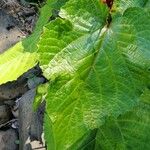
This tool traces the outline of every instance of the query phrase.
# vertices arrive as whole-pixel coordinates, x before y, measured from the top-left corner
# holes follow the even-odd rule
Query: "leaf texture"
[[[122,0],[114,1],[114,5],[111,12],[100,0],[48,0],[46,4],[41,10],[41,14],[34,33],[29,38],[18,44],[0,56],[0,84],[15,80],[21,75],[35,65],[39,61],[44,75],[49,81],[46,85],[39,86],[35,107],[39,104],[42,97],[46,97],[46,110],[44,128],[46,141],[48,146],[48,150],[70,150],[85,149],[83,150],[115,149],[120,150],[125,149],[150,149],[148,144],[149,138],[147,131],[149,128],[148,124],[150,123],[149,113],[150,109],[149,107],[150,67],[150,53],[149,49],[150,43],[150,21],[149,0],[142,1],[138,0]],[[113,21],[108,22],[109,19]]]
[[[95,135],[92,139],[88,137],[88,140],[83,143],[85,144],[81,144],[79,148],[77,149],[84,150],[100,150],[98,149],[105,150],[130,150],[128,149],[137,150],[141,150],[143,149],[148,150],[150,147],[149,143],[148,145],[150,139],[149,135],[150,127],[149,128],[150,119],[149,115],[150,109],[150,90],[146,88],[141,96],[139,104],[132,109],[132,110],[121,115],[117,118],[110,117],[106,120],[105,124],[100,127],[97,131]]]
[[[101,127],[100,127],[96,137],[96,145],[95,149],[114,150],[125,150],[129,149],[136,150],[140,150],[144,149],[146,150],[150,149],[150,147],[149,143],[150,139],[149,134],[150,128],[149,123],[150,125],[150,118],[149,114],[150,110],[150,92],[147,88],[142,96],[142,100],[139,104],[139,105],[135,107],[132,111],[128,112],[125,114],[120,116],[116,119],[112,119],[112,118],[106,121],[105,125],[104,125]]]
[[[115,1],[114,2],[113,9],[114,9],[123,14],[124,11],[129,8],[134,7],[145,7],[149,0],[141,0],[143,1],[139,0],[117,0]]]
[[[43,68],[45,76],[51,81],[49,86],[47,98],[47,112],[52,122],[53,129],[53,135],[55,139],[55,149],[70,149],[72,145],[93,129],[98,128],[103,124],[107,118],[112,117],[116,118],[120,115],[130,110],[137,104],[144,89],[149,86],[150,77],[149,68],[150,64],[149,41],[149,36],[150,26],[149,28],[150,20],[148,11],[140,8],[131,8],[126,10],[122,16],[114,15],[113,20],[109,27],[105,26],[108,11],[101,3],[96,3],[99,1],[78,1],[70,0],[61,8],[60,15],[62,18],[57,19],[46,26],[45,30],[39,44],[39,51],[43,51],[47,56],[45,60],[42,60],[44,65]],[[48,60],[50,61],[48,65]]]

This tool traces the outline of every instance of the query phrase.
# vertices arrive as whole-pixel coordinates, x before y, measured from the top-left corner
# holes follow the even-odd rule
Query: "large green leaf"
[[[149,86],[150,76],[149,72],[150,60],[150,51],[149,53],[150,38],[149,34],[150,30],[150,15],[146,10],[138,8],[131,8],[125,11],[122,17],[113,16],[113,21],[108,27],[103,25],[105,24],[107,12],[103,5],[96,0],[90,1],[80,1],[70,0],[61,10],[60,14],[62,18],[50,23],[45,29],[45,31],[39,45],[39,48],[43,49],[44,45],[46,47],[44,51],[48,54],[45,63],[43,60],[44,68],[44,74],[51,82],[49,86],[47,98],[47,112],[52,122],[52,131],[55,142],[55,149],[69,149],[75,143],[91,130],[100,127],[104,122],[106,118],[110,116],[115,117],[129,110],[139,102],[139,98],[145,87]],[[45,36],[49,33],[49,38]],[[48,60],[51,60],[47,66]],[[50,149],[54,149],[54,147],[50,147]],[[59,38],[60,34],[61,41]]]
[[[122,0],[114,1],[114,5],[117,9],[112,13],[112,22],[108,24],[108,16],[110,17],[108,7],[98,0],[48,0],[46,5],[42,9],[41,16],[38,22],[34,33],[26,40],[18,44],[5,53],[0,56],[0,84],[15,80],[21,75],[35,65],[38,59],[39,60],[45,76],[49,81],[47,84],[39,88],[38,103],[41,95],[47,98],[45,121],[45,134],[48,150],[64,150],[68,149],[72,150],[83,149],[135,149],[136,145],[141,144],[138,149],[150,149],[146,143],[149,139],[148,134],[146,134],[147,126],[149,123],[149,100],[150,74],[150,53],[149,49],[150,41],[150,19],[149,0],[141,1],[137,0],[133,1],[126,1]],[[58,17],[54,12],[60,10]],[[142,94],[143,101],[139,102]],[[53,15],[53,20],[48,18]],[[36,44],[39,40],[38,49]],[[36,51],[36,53],[28,53],[32,52]],[[45,24],[44,30],[42,30]]]
[[[49,51],[50,61],[59,51],[63,51],[67,54],[66,56],[62,53],[65,57],[68,55],[67,47],[71,46],[70,47],[70,53],[71,54],[68,58],[70,61],[70,59],[78,61],[79,55],[82,63],[82,58],[91,53],[93,53],[91,56],[95,53],[94,44],[95,42],[99,36],[99,33],[105,24],[107,16],[107,10],[106,6],[101,4],[97,0],[91,1],[87,0],[80,3],[75,1],[69,1],[61,10],[60,15],[65,19],[57,19],[49,24],[45,29],[45,31],[39,44],[39,51],[44,51],[42,52],[48,53]],[[74,113],[71,114],[74,119],[70,119],[68,115],[63,119],[61,124],[59,124],[58,129],[62,127],[59,126],[66,124],[69,120],[67,127],[63,129],[65,131],[58,134],[56,132],[60,132],[59,130],[55,132],[54,136],[56,140],[61,139],[60,142],[56,141],[57,149],[64,149],[69,146],[77,140],[84,135],[87,130],[83,124],[82,115],[79,110],[82,105],[80,102],[74,103],[71,107],[67,107],[71,101],[70,96],[69,96],[71,91],[72,95],[76,95],[77,89],[74,94],[72,91],[75,87],[78,82],[75,80],[79,80],[79,84],[79,86],[81,82],[79,78],[71,80],[70,83],[66,80],[69,84],[67,85],[69,89],[63,88],[70,93],[64,93],[64,95],[60,94],[63,100],[68,94],[67,106],[64,104],[61,108],[62,110],[66,107],[70,113],[75,104],[78,106],[76,110],[74,108]],[[55,93],[57,89],[52,87],[53,92],[48,96],[52,101],[47,101],[49,107],[51,104],[49,103],[55,103],[47,110],[53,111],[57,107],[54,99],[54,102],[52,97],[54,96],[50,95]],[[67,70],[67,61],[64,61],[64,66]],[[71,6],[70,10],[66,10],[67,6]],[[78,21],[72,18],[74,14],[76,19],[78,17]],[[62,134],[64,134],[65,138],[61,138]],[[59,55],[60,61],[61,63],[62,59]],[[69,58],[71,55],[75,58]],[[68,127],[70,131],[67,134]],[[74,84],[72,88],[70,84]],[[54,111],[53,117],[55,117],[55,113]],[[85,13],[85,16],[80,15]],[[88,44],[87,41],[88,39],[90,43]],[[81,50],[76,48],[81,47]],[[47,65],[47,62],[42,62]],[[74,126],[71,125],[74,121]],[[75,5],[77,7],[71,7]],[[58,86],[56,83],[54,86]],[[59,88],[63,85],[61,85],[57,88]],[[54,149],[51,146],[50,149]],[[88,64],[90,65],[91,60]],[[91,44],[92,41],[94,45]],[[52,116],[50,115],[50,116],[52,120]],[[68,11],[68,14],[65,12]],[[83,48],[84,45],[85,51]],[[72,132],[72,135],[69,133]],[[77,53],[75,52],[77,49]],[[45,47],[45,49],[42,48]],[[71,52],[72,51],[71,50],[75,50]],[[89,50],[89,54],[88,51],[86,51]],[[63,69],[62,72],[63,75]]]

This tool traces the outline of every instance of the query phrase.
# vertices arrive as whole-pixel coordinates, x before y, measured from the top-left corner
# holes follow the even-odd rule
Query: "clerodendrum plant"
[[[114,0],[111,10],[101,0],[48,0],[46,5],[41,10],[41,14],[35,30],[31,36],[15,46],[0,56],[0,84],[17,79],[22,74],[34,66],[38,61],[43,70],[43,74],[50,81],[45,85],[39,87],[35,103],[38,103],[42,96],[46,96],[46,110],[44,128],[48,150],[113,150],[146,150],[150,149],[150,54],[150,0]],[[50,15],[56,18],[48,23]],[[54,10],[59,10],[58,16],[53,14]]]

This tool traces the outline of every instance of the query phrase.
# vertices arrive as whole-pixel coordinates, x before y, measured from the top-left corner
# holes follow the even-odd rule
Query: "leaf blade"
[[[56,52],[44,71],[47,78],[51,80],[49,87],[47,99],[47,111],[52,121],[53,131],[56,138],[56,149],[64,149],[68,148],[85,134],[91,130],[99,127],[105,122],[105,118],[111,116],[115,117],[133,108],[138,102],[143,89],[148,85],[147,82],[150,76],[146,69],[149,65],[149,53],[147,47],[140,44],[142,42],[146,43],[143,45],[148,45],[148,38],[143,31],[142,25],[146,24],[144,29],[150,30],[148,25],[149,23],[149,16],[144,9],[137,8],[127,9],[121,18],[116,18],[109,27],[103,33],[101,28],[94,32],[88,34],[84,34],[70,43],[65,47]],[[137,23],[137,18],[142,19],[144,15],[146,21]],[[132,58],[130,52],[136,55],[136,59]],[[76,31],[76,26],[70,29]],[[133,50],[129,47],[133,45]],[[83,29],[79,31],[83,33]],[[139,83],[139,77],[141,78]],[[62,140],[61,137],[65,137]]]

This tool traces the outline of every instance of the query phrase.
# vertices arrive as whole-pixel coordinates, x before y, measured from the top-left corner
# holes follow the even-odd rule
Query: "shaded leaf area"
[[[150,109],[150,90],[146,88],[141,96],[141,98],[140,103],[136,106],[131,111],[124,113],[126,114],[121,115],[117,118],[115,118],[111,117],[106,120],[105,124],[98,129],[95,136],[89,141],[80,146],[80,149],[85,150],[89,150],[93,149],[98,150],[100,149],[105,150],[126,150],[130,149],[135,150],[141,150],[143,149],[148,150],[150,147],[149,142],[150,138],[148,133],[150,130],[150,125],[149,127],[150,119],[149,115]]]
[[[76,149],[85,150],[100,150],[98,149],[105,150],[125,150],[132,149],[139,150],[144,149],[148,150],[150,148],[149,143],[148,145],[150,139],[149,136],[148,132],[150,131],[149,122],[150,124],[149,110],[150,112],[150,102],[149,95],[150,97],[150,92],[147,88],[142,95],[141,98],[140,103],[136,106],[134,107],[132,111],[126,112],[125,114],[121,115],[117,118],[110,117],[106,119],[106,120],[105,124],[96,130],[91,131],[84,136],[80,142],[77,142],[69,149],[74,150],[72,149],[78,150]]]
[[[126,149],[139,150],[145,149],[146,150],[150,149],[150,145],[149,144],[150,138],[148,133],[150,130],[150,125],[149,127],[150,122],[150,118],[149,114],[150,110],[150,92],[149,90],[145,90],[144,94],[142,95],[142,99],[143,99],[132,111],[128,112],[125,114],[120,116],[116,119],[114,119],[112,118],[107,120],[104,126],[100,127],[96,137],[96,145],[95,149],[101,149],[110,150],[114,150],[114,149],[118,150],[122,149],[122,150]]]
[[[43,68],[44,74],[50,81],[47,96],[47,112],[52,124],[52,128],[49,132],[53,133],[54,143],[51,143],[47,140],[50,149],[72,149],[78,145],[83,144],[87,139],[86,135],[92,130],[98,128],[105,123],[105,120],[110,117],[115,118],[124,113],[131,110],[134,106],[138,104],[141,95],[145,88],[149,86],[150,76],[149,70],[150,62],[150,53],[148,47],[150,45],[149,40],[150,25],[150,17],[148,11],[140,8],[131,8],[126,10],[123,16],[113,16],[113,20],[109,28],[103,26],[106,22],[108,12],[104,5],[95,0],[89,3],[88,0],[78,2],[73,0],[69,0],[62,8],[59,15],[62,17],[57,19],[46,26],[39,44],[39,52],[45,53],[41,59],[44,65]],[[46,60],[42,59],[47,55]],[[45,129],[46,134],[49,129]],[[107,13],[98,13],[102,11]],[[50,60],[49,64],[47,66],[48,60]]]
[[[149,3],[149,0],[141,0],[143,1],[139,0],[115,0],[113,7],[113,9],[120,12],[121,13],[123,13],[127,8],[134,7],[144,7],[148,4],[146,3]]]
[[[146,8],[150,8],[150,1],[148,0],[147,1],[147,2],[145,6]]]

